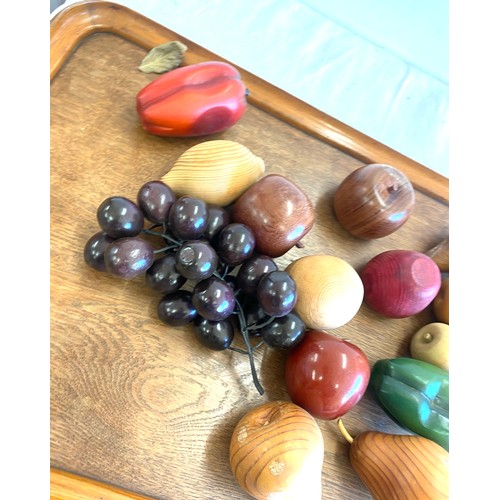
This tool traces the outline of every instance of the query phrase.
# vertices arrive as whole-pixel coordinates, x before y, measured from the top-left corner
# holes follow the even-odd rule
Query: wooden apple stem
[[[343,436],[350,445],[354,440],[354,438],[349,434],[344,425],[341,419],[340,418],[337,420],[337,424],[340,431]]]

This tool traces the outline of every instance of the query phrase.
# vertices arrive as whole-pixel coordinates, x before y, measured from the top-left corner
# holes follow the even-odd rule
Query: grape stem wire
[[[267,320],[262,323],[254,323],[246,327],[248,331],[256,330],[261,329],[270,324],[275,320],[275,316],[269,316]],[[257,345],[256,348],[258,347]]]
[[[163,252],[167,252],[172,249],[177,248],[177,245],[170,245],[163,247],[159,249],[154,250],[153,252],[154,254],[158,254]]]
[[[152,228],[146,229],[142,229],[142,233],[151,235],[155,236],[159,236],[166,240],[172,244],[172,248],[180,247],[182,243],[176,239],[171,237],[166,231],[162,232],[155,231],[154,228],[159,227],[161,226],[159,225],[154,225],[150,227]]]
[[[247,353],[249,360],[253,381],[256,388],[260,395],[263,395],[265,391],[259,381],[255,366],[253,354],[253,348],[251,344],[245,318],[242,307],[237,298],[235,298],[235,302],[237,307],[236,311],[240,325],[240,329],[247,348]]]

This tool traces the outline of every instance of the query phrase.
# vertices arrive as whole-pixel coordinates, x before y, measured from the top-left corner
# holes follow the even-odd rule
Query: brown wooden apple
[[[384,164],[370,164],[359,168],[347,176],[338,187],[333,197],[333,211],[339,223],[353,236],[366,239],[377,239],[391,234],[403,225],[409,217],[415,204],[415,196],[412,184],[402,172],[392,166]]]
[[[257,252],[272,257],[278,257],[283,255],[300,241],[312,228],[315,217],[314,207],[306,194],[296,185],[286,177],[276,174],[271,174],[260,179],[244,192],[235,203],[232,208],[232,220],[246,225],[251,228],[255,235]]]

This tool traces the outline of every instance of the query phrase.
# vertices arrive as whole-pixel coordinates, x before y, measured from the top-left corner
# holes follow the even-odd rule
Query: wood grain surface
[[[253,100],[242,120],[227,131],[208,138],[161,138],[147,134],[140,127],[135,110],[135,94],[154,77],[137,70],[150,45],[176,39],[187,44],[185,63],[220,58],[133,12],[107,2],[84,2],[74,5],[54,18],[51,28],[51,368],[51,466],[142,495],[172,500],[248,498],[233,478],[229,464],[229,444],[234,425],[255,405],[274,400],[289,400],[284,385],[284,353],[263,347],[256,352],[256,365],[265,394],[261,397],[254,387],[247,357],[232,351],[212,352],[197,343],[190,328],[169,328],[156,318],[157,296],[139,278],[126,282],[87,267],[83,259],[83,248],[89,237],[99,230],[95,210],[106,197],[119,194],[134,199],[143,182],[161,178],[187,148],[205,140],[222,138],[240,142],[266,161],[266,172],[284,175],[302,188],[315,206],[316,220],[311,232],[303,239],[304,248],[294,248],[276,261],[281,269],[302,255],[326,253],[345,259],[358,271],[372,256],[387,249],[400,248],[427,251],[448,236],[447,180],[390,151],[372,141],[373,151],[347,155],[347,144],[357,143],[358,134],[350,135],[338,123],[245,72]],[[417,187],[415,210],[406,224],[395,233],[380,240],[362,241],[349,236],[336,222],[331,209],[333,192],[347,174],[368,161],[380,161],[392,157]],[[330,332],[361,346],[372,363],[381,358],[408,355],[410,339],[415,331],[435,318],[430,308],[415,316],[399,320],[382,318],[364,305],[350,323]],[[326,441],[322,483],[324,499],[367,499],[371,496],[349,463],[348,446],[334,422],[318,421]],[[405,433],[381,409],[368,392],[343,420],[353,436],[366,430]],[[336,138],[341,145],[333,146],[332,133]]]
[[[57,469],[51,468],[50,475],[50,500],[93,500],[97,499],[116,500],[151,500],[151,498],[98,481],[80,475]]]

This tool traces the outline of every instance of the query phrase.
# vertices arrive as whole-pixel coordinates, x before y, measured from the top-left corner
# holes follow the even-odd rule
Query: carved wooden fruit
[[[425,253],[435,261],[439,268],[442,273],[449,273],[449,237],[446,238],[434,246]]]
[[[441,273],[436,263],[428,256],[420,252],[401,249],[393,249],[382,252],[371,258],[360,272],[360,276],[364,286],[364,301],[373,309],[382,315],[393,318],[404,318],[417,314],[425,309],[434,299],[439,291],[441,284]]]
[[[414,499],[445,500],[449,499],[449,453],[436,443],[426,438],[415,435],[398,435],[372,431],[363,432],[353,439],[345,430],[340,418],[337,423],[343,435],[350,442],[349,455],[350,462],[354,469],[373,496],[374,500],[403,500]]]
[[[333,210],[340,224],[354,236],[366,239],[375,239],[384,237],[396,231],[407,221],[413,210],[415,202],[415,195],[413,186],[404,173],[394,167],[384,164],[370,164],[359,168],[352,172],[344,179],[335,192],[333,200]]]
[[[295,309],[301,318],[310,329],[326,329],[337,328],[349,322],[358,312],[362,304],[364,293],[364,288],[360,277],[353,267],[343,259],[330,255],[319,254],[304,256],[294,261],[285,269],[295,281],[297,289],[297,300]]]
[[[449,371],[449,324],[442,322],[432,322],[422,327],[415,332],[410,341],[410,351],[411,357],[436,365],[446,371]]]
[[[445,275],[442,279],[441,287],[439,291],[432,303],[433,310],[437,320],[441,322],[449,324],[449,277]]]
[[[321,500],[321,476],[324,454],[324,443],[322,433],[314,418],[305,410],[291,402],[273,401],[256,407],[243,416],[235,427],[231,438],[229,454],[231,469],[239,485],[251,496],[256,499],[269,499],[274,498],[304,500]]]
[[[160,179],[166,184],[179,196],[187,195],[201,199],[208,203],[225,206],[235,201],[245,190],[259,179],[265,173],[265,164],[263,159],[253,154],[248,148],[237,142],[226,140],[212,140],[200,143],[186,150],[174,163],[173,167]]]
[[[256,249],[258,253],[272,257],[278,257],[283,255],[300,241],[312,228],[315,217],[314,207],[306,194],[296,185],[286,177],[276,174],[270,174],[260,179],[254,184],[237,200],[232,208],[232,220],[246,225],[252,229],[256,238]]]

